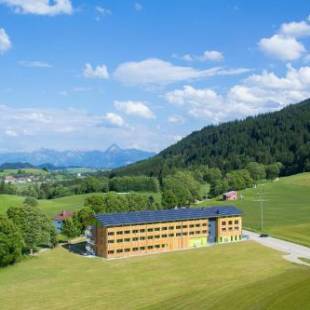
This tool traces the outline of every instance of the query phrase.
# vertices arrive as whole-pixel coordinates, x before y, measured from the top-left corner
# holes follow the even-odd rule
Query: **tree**
[[[19,232],[11,220],[3,216],[0,216],[0,268],[14,263],[19,260],[22,254],[23,242],[22,238]]]
[[[38,201],[33,197],[26,197],[24,201],[24,205],[34,206],[32,207],[34,207],[38,205]]]
[[[88,206],[89,207],[84,207],[78,211],[77,216],[79,223],[80,223],[81,231],[84,232],[87,226],[92,225],[94,222],[94,217],[95,213],[93,209],[92,208]]]
[[[263,164],[260,164],[256,162],[250,162],[247,166],[246,168],[249,172],[253,180],[257,181],[258,180],[264,179],[266,178],[266,174],[265,167]]]
[[[218,168],[211,168],[207,170],[206,169],[204,176],[204,180],[211,184],[216,182],[218,180],[222,179],[222,173],[220,169]]]
[[[86,207],[90,207],[95,213],[99,213],[104,211],[105,209],[105,201],[103,196],[101,195],[93,195],[88,197],[87,197],[84,202],[84,206]]]
[[[229,182],[225,179],[221,180],[217,180],[213,183],[211,184],[209,194],[210,197],[215,197],[220,195],[227,191],[229,187],[228,183]]]
[[[68,237],[69,238],[73,238],[79,236],[81,232],[80,231],[75,222],[72,218],[68,218],[64,220],[62,228],[62,233]]]
[[[272,180],[277,178],[280,174],[281,169],[282,165],[281,163],[274,163],[266,166],[266,171],[267,179]]]
[[[165,189],[162,194],[162,203],[164,207],[168,208],[172,208],[176,206],[177,206],[177,199],[174,193],[171,189]]]
[[[26,205],[21,207],[12,207],[7,210],[7,215],[12,221],[20,232],[24,240],[24,246],[23,251],[32,253],[36,250],[39,245],[45,245],[52,246],[54,242],[52,239],[53,235],[53,229],[52,224],[45,214],[38,208]]]

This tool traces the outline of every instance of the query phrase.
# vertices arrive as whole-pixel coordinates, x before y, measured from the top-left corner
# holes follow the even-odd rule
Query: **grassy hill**
[[[251,161],[267,164],[280,161],[283,165],[283,172],[286,176],[305,171],[310,171],[310,98],[298,104],[293,104],[279,111],[246,118],[245,120],[227,122],[219,125],[211,125],[192,133],[175,144],[164,150],[154,157],[113,171],[112,174],[125,175],[161,175],[176,168],[183,168],[200,165],[206,165],[210,167],[217,167],[224,172],[243,168]]]
[[[72,254],[61,248],[44,253],[38,257],[30,258],[14,266],[0,270],[0,291],[1,309],[6,310],[24,309],[31,310],[42,309],[42,305],[47,305],[48,309],[238,309],[310,309],[310,268],[295,265],[284,260],[279,253],[247,240],[241,243],[229,244],[193,250],[110,261],[97,258],[87,258]]]
[[[255,188],[247,189],[240,192],[244,199],[233,202],[228,202],[212,200],[198,204],[201,205],[221,205],[234,204],[241,208],[244,212],[244,226],[256,231],[260,231],[260,203],[260,199],[264,200],[263,204],[264,216],[264,231],[273,235],[273,236],[310,246],[310,173],[305,173],[287,177],[281,178],[277,181],[269,182],[260,184]]]
[[[58,213],[63,210],[76,211],[83,207],[85,198],[89,196],[96,195],[105,195],[102,193],[92,193],[88,194],[75,195],[48,200],[39,200],[39,206],[49,217],[53,217]],[[12,195],[0,195],[0,214],[4,214],[9,207],[20,206],[23,202],[25,198],[20,196]],[[139,194],[148,196],[151,195],[155,198],[156,202],[160,200],[160,193],[155,193],[139,192]]]

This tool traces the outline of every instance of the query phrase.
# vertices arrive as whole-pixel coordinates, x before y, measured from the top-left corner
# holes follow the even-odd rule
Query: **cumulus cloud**
[[[12,45],[9,37],[5,30],[6,29],[0,28],[0,54],[2,54],[4,53],[11,48]]]
[[[143,9],[143,7],[140,3],[136,2],[134,4],[134,9],[137,11],[142,11]]]
[[[109,75],[108,70],[106,65],[99,65],[95,67],[94,68],[91,64],[87,63],[84,67],[83,74],[85,78],[94,79],[108,79],[109,77]]]
[[[125,123],[123,119],[120,115],[110,112],[104,116],[105,124],[112,126],[121,127],[125,125]]]
[[[128,100],[130,101],[114,101],[114,105],[116,109],[128,115],[132,115],[137,116],[144,118],[150,119],[155,117],[154,113],[151,110],[146,104],[145,102],[139,101],[132,101]]]
[[[207,50],[201,55],[193,55],[188,53],[181,56],[176,55],[178,54],[173,54],[172,57],[183,60],[188,62],[199,61],[203,62],[208,61],[218,62],[224,60],[224,56],[222,52],[215,50]]]
[[[49,64],[49,63],[41,61],[19,61],[19,65],[24,66],[22,67],[37,68],[50,68],[53,66]]]
[[[185,121],[183,117],[179,115],[173,115],[168,118],[168,122],[174,124],[181,124],[185,122],[183,121]]]
[[[261,39],[258,44],[259,48],[266,54],[279,59],[283,61],[291,61],[296,60],[302,57],[306,51],[306,49],[300,39],[304,37],[310,36],[310,24],[306,21],[283,23],[277,33],[269,37]]]
[[[4,4],[12,8],[15,13],[28,14],[44,15],[48,15],[52,16],[62,14],[72,14],[73,10],[72,4],[70,0],[52,0],[54,1],[46,0],[0,0],[0,3]]]
[[[187,66],[176,66],[169,62],[156,58],[151,58],[137,62],[128,62],[120,64],[116,69],[114,73],[114,78],[119,81],[125,84],[132,85],[164,85],[187,80],[195,80],[220,75],[228,75],[245,73],[250,70],[246,68],[228,69],[224,69],[220,67],[215,67],[202,70]]]
[[[265,71],[260,74],[253,74],[238,84],[231,87],[226,94],[220,94],[213,90],[208,88],[195,88],[189,85],[184,86],[182,89],[177,89],[166,93],[164,97],[169,103],[178,105],[187,111],[188,114],[198,118],[204,119],[211,124],[234,119],[239,119],[251,115],[255,115],[269,111],[279,110],[289,104],[298,102],[310,97],[310,67],[306,66],[298,69],[288,65],[286,74],[281,77],[272,72]]]

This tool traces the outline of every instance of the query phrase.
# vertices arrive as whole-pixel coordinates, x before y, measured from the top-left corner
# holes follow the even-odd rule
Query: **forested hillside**
[[[142,174],[159,176],[162,174],[168,173],[176,168],[180,168],[204,165],[211,167],[217,167],[223,172],[244,168],[248,163],[253,161],[265,164],[276,162],[280,162],[283,164],[282,175],[288,175],[310,170],[310,99],[297,104],[291,105],[280,111],[246,118],[244,120],[225,123],[215,126],[208,126],[199,131],[194,132],[177,143],[169,147],[154,157],[120,169],[115,170],[112,172],[119,175]]]

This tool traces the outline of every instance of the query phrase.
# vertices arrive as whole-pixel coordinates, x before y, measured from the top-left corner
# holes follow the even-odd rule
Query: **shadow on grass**
[[[86,246],[86,242],[84,241],[85,242],[74,243],[70,243],[62,244],[62,247],[70,252],[74,253],[75,254],[81,255],[85,255],[86,251],[85,246]]]

